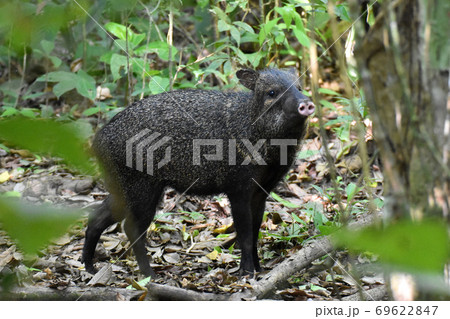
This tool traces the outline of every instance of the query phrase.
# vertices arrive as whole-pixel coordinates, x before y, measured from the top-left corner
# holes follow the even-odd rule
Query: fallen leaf
[[[89,286],[100,285],[106,285],[111,278],[112,276],[112,270],[111,265],[108,264],[98,271],[94,276],[88,283],[87,285]]]
[[[176,264],[180,262],[180,257],[178,253],[167,253],[169,254],[164,254],[163,257],[165,261],[172,264]]]
[[[207,257],[211,260],[217,260],[219,253],[215,250],[212,251],[212,252],[206,255],[206,257]]]
[[[10,179],[10,175],[8,171],[6,171],[0,174],[0,183],[3,183],[9,180]]]

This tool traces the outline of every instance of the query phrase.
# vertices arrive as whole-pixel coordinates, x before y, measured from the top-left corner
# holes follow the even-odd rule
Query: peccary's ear
[[[243,70],[238,70],[236,74],[241,84],[245,86],[247,88],[253,91],[255,89],[255,85],[257,80],[259,76],[259,74],[257,71],[249,69],[241,69]]]
[[[286,71],[292,74],[297,77],[299,76],[298,74],[298,70],[296,68],[292,67],[290,68],[285,69]]]

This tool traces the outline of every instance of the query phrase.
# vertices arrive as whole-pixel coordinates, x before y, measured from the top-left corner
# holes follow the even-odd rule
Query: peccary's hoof
[[[92,265],[94,264],[87,265],[89,264],[85,264],[85,270],[89,273],[95,275],[97,271],[97,269]]]
[[[239,275],[240,277],[244,277],[253,278],[255,274],[254,271],[252,271],[246,270],[241,268],[239,271]]]
[[[153,278],[157,278],[157,275],[153,269],[149,266],[144,269],[140,269],[140,270],[144,275],[144,276]]]

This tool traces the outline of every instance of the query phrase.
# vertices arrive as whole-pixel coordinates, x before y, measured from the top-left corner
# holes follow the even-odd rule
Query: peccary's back
[[[195,194],[224,192],[224,184],[229,184],[229,176],[236,176],[239,167],[231,165],[229,159],[228,140],[248,138],[251,125],[249,117],[250,109],[251,93],[240,93],[199,90],[179,90],[148,97],[133,104],[118,114],[98,132],[94,140],[93,149],[108,174],[114,174],[125,183],[136,176],[145,176],[155,183],[172,186],[183,191],[190,187]],[[216,154],[217,150],[215,145],[206,146],[202,141],[200,163],[194,163],[195,153],[193,149],[194,140],[211,141],[211,143],[219,143],[223,156],[223,160],[205,160],[204,154]],[[158,166],[167,156],[167,148],[170,148],[170,160],[159,168]],[[152,162],[148,161],[148,152],[151,152]],[[242,160],[238,150],[237,161]],[[149,151],[149,147],[156,145],[155,149]],[[149,174],[148,168],[150,164],[153,168]],[[148,142],[142,142],[147,138]]]

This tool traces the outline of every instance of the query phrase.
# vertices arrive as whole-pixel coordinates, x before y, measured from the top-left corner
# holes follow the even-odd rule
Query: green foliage
[[[336,233],[333,237],[336,244],[340,247],[345,247],[355,252],[369,251],[378,255],[380,260],[390,267],[399,270],[417,272],[434,272],[441,273],[449,257],[449,240],[446,225],[433,221],[416,222],[404,221],[389,225],[382,229],[374,226],[355,231],[355,230],[344,229]]]
[[[255,10],[247,1],[202,1],[197,3],[193,16],[186,19],[185,12],[193,4],[174,1],[167,2],[135,1],[124,3],[117,1],[96,2],[88,1],[61,3],[55,0],[39,3],[15,0],[0,6],[0,49],[0,56],[5,65],[14,60],[20,64],[23,57],[30,62],[46,65],[47,71],[36,80],[49,86],[58,100],[72,90],[98,106],[82,110],[82,116],[113,116],[115,108],[134,97],[160,93],[172,88],[209,87],[211,83],[226,87],[235,87],[236,82],[229,82],[237,66],[260,68],[270,66],[287,66],[308,63],[308,48],[314,40],[319,47],[324,48],[331,35],[328,27],[329,17],[324,2],[317,0],[302,4],[292,0],[281,3],[279,7],[265,5]],[[2,116],[21,115],[31,117],[41,116],[45,117],[52,116],[53,112],[48,105],[41,105],[37,108],[26,107],[26,101],[35,99],[45,92],[20,92],[19,87],[23,85],[23,80],[13,83],[11,78],[0,86],[0,90],[4,95]],[[167,35],[175,32],[187,33],[183,26],[193,21],[195,31],[191,40],[180,44],[169,42]],[[98,85],[111,88],[111,97],[105,101],[99,99],[95,91]],[[349,21],[346,4],[338,4],[337,15],[344,21]],[[168,13],[174,16],[174,27],[168,24]],[[320,35],[314,39],[310,38],[313,31]],[[23,64],[25,73],[29,65]],[[284,65],[279,63],[285,57]],[[140,10],[146,13],[137,15]]]
[[[26,254],[35,254],[47,244],[51,239],[55,239],[67,232],[68,227],[82,217],[80,212],[64,210],[60,210],[52,208],[47,205],[43,206],[32,205],[2,198],[0,201],[0,221],[2,227]]]
[[[93,174],[95,171],[93,163],[90,158],[84,150],[87,136],[83,136],[82,126],[71,123],[63,123],[50,120],[41,119],[37,120],[19,117],[0,121],[0,137],[3,141],[7,141],[12,144],[25,148],[33,152],[48,154],[54,156],[61,157],[69,164],[88,174]]]

